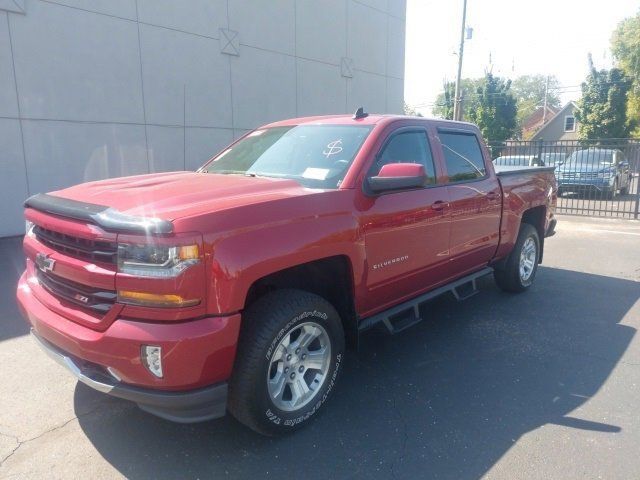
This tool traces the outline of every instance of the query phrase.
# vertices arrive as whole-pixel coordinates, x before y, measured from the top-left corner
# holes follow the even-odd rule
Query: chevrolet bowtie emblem
[[[55,264],[55,260],[49,257],[43,253],[37,253],[35,262],[37,266],[41,271],[45,272],[49,272],[53,271]]]

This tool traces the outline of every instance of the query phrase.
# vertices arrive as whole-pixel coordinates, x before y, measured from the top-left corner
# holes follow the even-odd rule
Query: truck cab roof
[[[365,117],[356,119],[350,114],[345,114],[341,115],[333,115],[302,117],[294,118],[263,125],[260,129],[267,128],[293,126],[309,124],[318,125],[386,125],[405,120],[418,121],[427,124],[435,124],[439,126],[447,126],[451,128],[471,128],[475,130],[477,127],[470,123],[439,119],[414,116],[387,114],[370,114]]]

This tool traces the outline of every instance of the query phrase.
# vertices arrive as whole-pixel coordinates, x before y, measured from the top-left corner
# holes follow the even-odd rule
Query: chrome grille
[[[76,258],[97,262],[113,264],[117,264],[117,243],[113,242],[98,240],[92,240],[73,236],[40,227],[41,226],[35,225],[33,231],[39,242],[57,251]]]

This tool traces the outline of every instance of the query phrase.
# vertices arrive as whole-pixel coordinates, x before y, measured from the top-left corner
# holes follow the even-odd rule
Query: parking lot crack
[[[71,418],[58,425],[52,427],[44,431],[37,435],[24,440],[20,440],[19,437],[11,434],[4,433],[0,433],[0,435],[13,439],[16,443],[13,449],[6,455],[0,459],[0,468],[13,456],[17,453],[20,448],[24,445],[39,439],[51,433],[62,429],[75,420],[91,414],[98,410],[98,407],[82,414]]]

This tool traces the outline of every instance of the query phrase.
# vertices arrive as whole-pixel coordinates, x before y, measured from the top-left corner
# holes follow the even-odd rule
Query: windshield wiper
[[[238,175],[245,174],[245,172],[244,171],[230,170],[203,170],[204,173],[218,174],[229,175]]]
[[[282,174],[269,173],[259,172],[245,172],[244,174],[245,176],[254,177],[278,178],[291,178],[291,176],[290,175]]]

